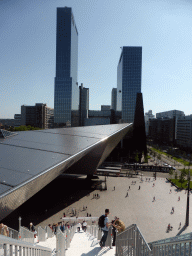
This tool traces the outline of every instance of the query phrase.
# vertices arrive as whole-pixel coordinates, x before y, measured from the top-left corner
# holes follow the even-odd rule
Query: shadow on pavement
[[[90,252],[81,254],[81,256],[101,256],[107,253],[110,249],[109,247],[105,247],[101,248],[102,247],[97,247],[95,248],[91,251]]]
[[[185,230],[187,227],[185,224],[181,230],[180,230],[176,236],[179,236],[184,230],[185,232]]]

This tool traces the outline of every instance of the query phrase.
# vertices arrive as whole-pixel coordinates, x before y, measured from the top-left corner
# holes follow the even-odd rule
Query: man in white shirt
[[[103,235],[100,241],[100,245],[101,247],[105,246],[105,244],[107,237],[109,229],[110,224],[109,221],[108,217],[109,213],[109,209],[105,209],[105,216],[104,225],[106,225],[102,228],[103,234]]]

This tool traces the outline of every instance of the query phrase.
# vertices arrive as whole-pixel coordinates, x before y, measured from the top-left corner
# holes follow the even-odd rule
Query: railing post
[[[6,244],[3,244],[4,256],[7,256],[7,248]]]
[[[19,220],[19,239],[21,239],[21,222],[22,218],[20,216],[18,220]]]
[[[18,256],[18,248],[16,244],[15,247],[15,256]]]

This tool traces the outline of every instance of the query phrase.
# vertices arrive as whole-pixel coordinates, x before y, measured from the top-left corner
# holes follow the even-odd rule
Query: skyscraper
[[[112,108],[115,112],[116,111],[117,105],[117,88],[113,88],[111,94],[111,110]]]
[[[84,89],[83,84],[82,82],[80,87],[79,85],[79,122],[80,126],[84,126],[84,119],[88,118],[89,104],[89,88],[85,88]]]
[[[73,127],[72,112],[77,111],[78,113],[79,97],[79,92],[77,80],[77,75],[78,53],[78,33],[74,18],[72,11],[72,8],[64,7],[66,8],[57,8],[57,21],[56,44],[56,72],[54,94],[54,123],[65,123],[69,121]]]
[[[142,47],[131,47],[123,46],[117,70],[117,111],[121,111],[121,116],[122,122],[132,123],[134,122],[134,118],[136,102],[137,93],[141,93],[141,85],[142,63]]]

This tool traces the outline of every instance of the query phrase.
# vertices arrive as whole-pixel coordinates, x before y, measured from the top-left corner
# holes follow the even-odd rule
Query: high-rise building
[[[117,88],[113,88],[111,94],[111,110],[112,108],[115,112],[116,111],[117,105]]]
[[[46,104],[42,103],[36,103],[35,106],[31,106],[23,105],[21,107],[21,125],[26,125],[26,126],[30,125],[34,127],[38,127],[43,129],[52,128],[53,128],[54,110],[55,109],[49,108],[48,108]]]
[[[72,11],[72,8],[64,7],[66,8],[57,8],[57,16],[56,49],[56,75],[55,79],[54,102],[54,122],[58,124],[70,122],[73,127],[73,120],[72,115],[76,116],[75,112],[79,113],[78,112],[79,102],[79,92],[77,80],[78,51],[78,33],[74,18]]]
[[[123,46],[117,69],[117,111],[121,111],[121,122],[133,123],[134,122],[134,118],[136,102],[137,93],[141,93],[141,86],[142,64],[142,47],[133,47]]]
[[[80,126],[84,126],[84,121],[87,117],[88,118],[89,102],[89,88],[85,88],[84,89],[83,84],[82,82],[80,87],[79,85],[79,122]]]
[[[150,110],[146,113],[145,113],[144,119],[145,117],[145,128],[146,134],[148,137],[149,131],[149,120],[154,118],[156,117],[152,114],[152,110]]]

